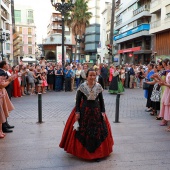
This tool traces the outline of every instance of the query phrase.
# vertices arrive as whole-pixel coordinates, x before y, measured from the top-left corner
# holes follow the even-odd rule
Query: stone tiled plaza
[[[145,112],[145,104],[146,100],[143,97],[143,90],[139,89],[132,89],[134,90],[127,89],[125,93],[120,96],[120,123],[114,123],[115,119],[115,109],[116,95],[111,95],[106,91],[104,92],[104,96],[107,113],[109,118],[115,143],[114,148],[114,152],[107,158],[98,163],[79,159],[67,153],[58,147],[62,134],[65,123],[71,111],[75,104],[75,92],[49,92],[42,96],[43,104],[43,124],[37,124],[38,118],[38,96],[27,96],[20,98],[12,98],[12,101],[15,106],[15,110],[11,114],[9,120],[10,124],[15,125],[13,133],[7,134],[6,138],[0,140],[0,146],[1,150],[0,155],[0,169],[3,170],[48,170],[78,170],[82,169],[119,170],[170,170],[170,134],[164,130],[166,128],[159,126],[159,121]]]

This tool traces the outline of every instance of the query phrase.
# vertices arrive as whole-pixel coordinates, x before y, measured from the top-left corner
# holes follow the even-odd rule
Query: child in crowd
[[[46,87],[48,86],[47,81],[46,73],[43,72],[42,75],[42,93],[46,93],[45,90]]]

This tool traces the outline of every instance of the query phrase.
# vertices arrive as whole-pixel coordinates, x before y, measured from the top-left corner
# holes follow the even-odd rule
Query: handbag
[[[143,82],[143,90],[149,90],[150,84],[148,84],[145,82]]]

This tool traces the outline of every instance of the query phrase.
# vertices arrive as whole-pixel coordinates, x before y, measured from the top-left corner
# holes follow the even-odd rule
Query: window
[[[10,50],[10,43],[6,43],[6,50]]]
[[[28,44],[32,44],[32,37],[28,37]]]
[[[22,37],[20,35],[20,42],[23,43],[22,41]]]
[[[20,23],[21,21],[21,10],[16,10],[14,11],[15,21],[16,23]]]
[[[33,10],[27,10],[27,23],[29,24],[34,23],[33,14]]]
[[[22,27],[19,27],[19,34],[22,34]]]
[[[28,54],[32,54],[32,47],[28,47]]]
[[[32,35],[32,29],[30,28],[28,28],[28,35]]]
[[[33,18],[33,10],[28,10],[27,14],[28,18]]]

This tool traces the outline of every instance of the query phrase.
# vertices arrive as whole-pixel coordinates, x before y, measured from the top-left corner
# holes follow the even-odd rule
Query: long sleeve
[[[105,112],[105,108],[103,96],[102,92],[100,93],[99,94],[99,100],[100,104],[101,112]]]
[[[77,91],[76,100],[76,112],[80,112],[80,107],[81,101],[83,94],[80,90]]]

